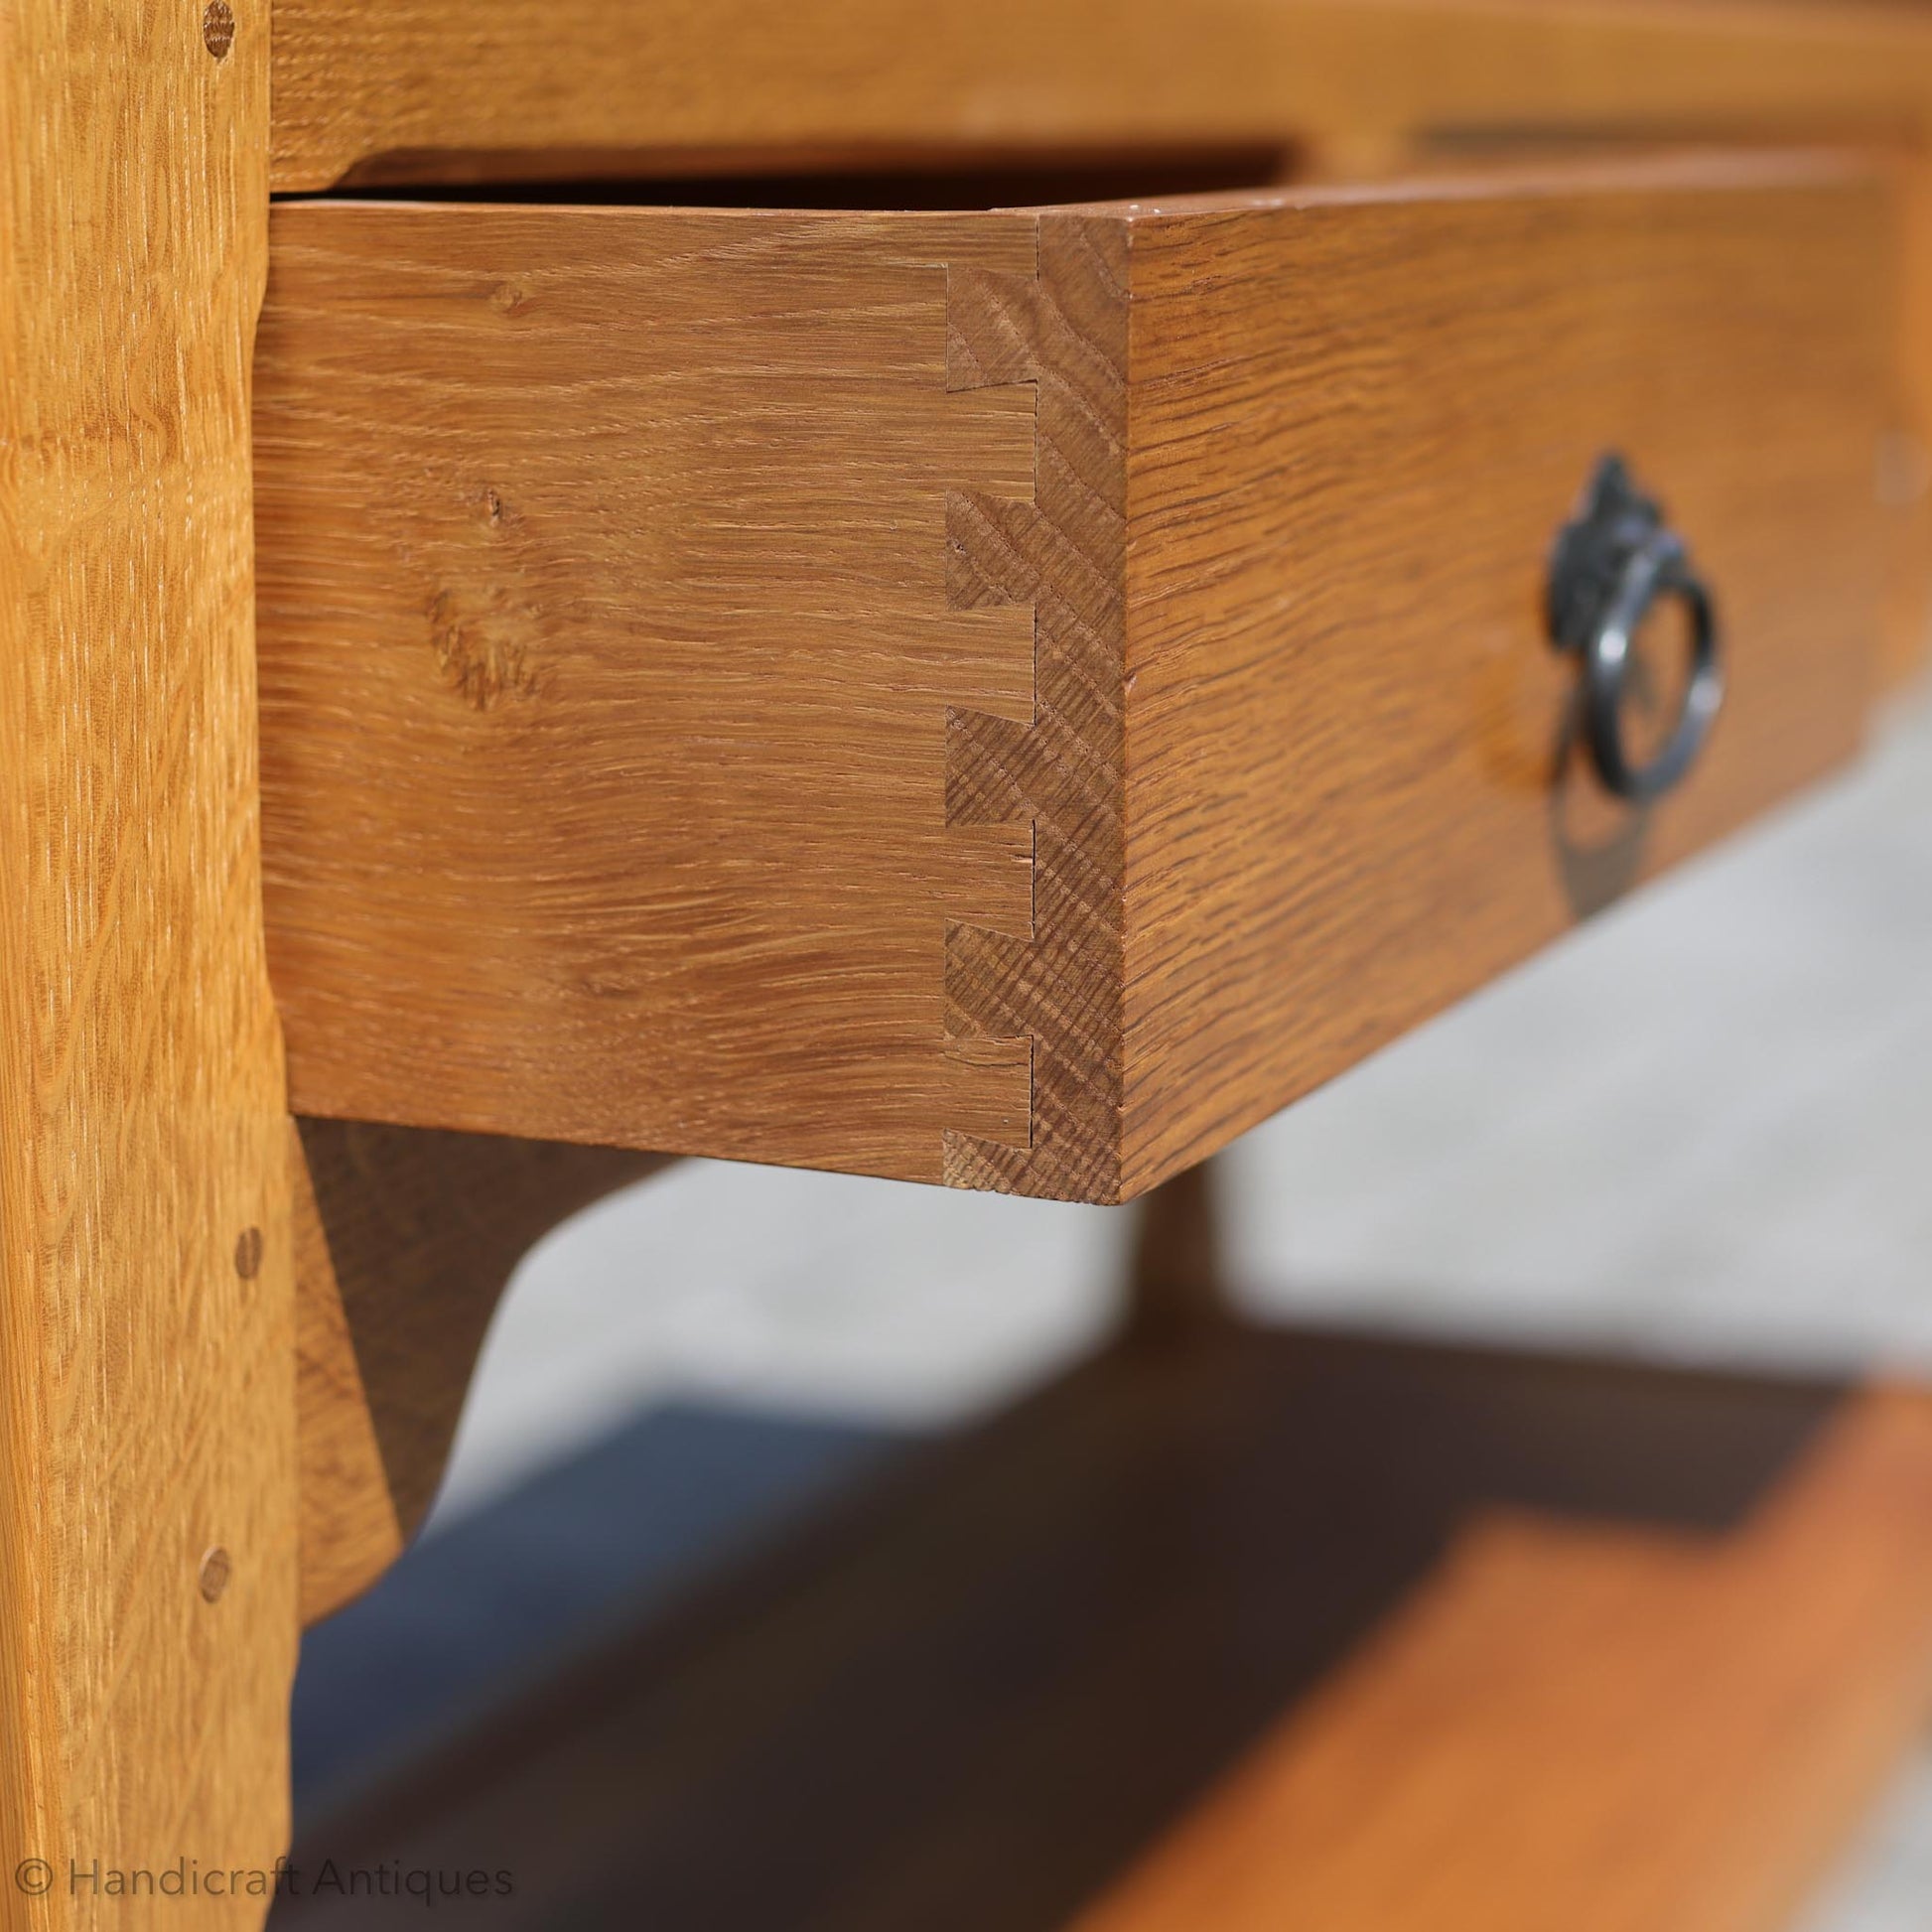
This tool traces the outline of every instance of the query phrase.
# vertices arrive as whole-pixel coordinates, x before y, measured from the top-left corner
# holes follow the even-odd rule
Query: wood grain
[[[1894,213],[1881,183],[1819,176],[1613,187],[1574,197],[1397,189],[1137,219],[1134,234],[1128,652],[1124,1191],[1174,1173],[1500,972],[1656,870],[1730,829],[1854,751],[1876,685],[1890,512],[1873,501],[1874,461],[1895,396]],[[1689,780],[1653,810],[1612,810],[1568,741],[1571,670],[1546,644],[1540,599],[1553,533],[1604,450],[1621,450],[1686,537],[1721,600],[1731,673],[1725,717]]]
[[[1850,753],[1872,693],[1889,544],[1913,513],[1874,502],[1873,471],[1897,394],[1892,211],[1881,179],[1828,158],[1667,158],[1094,208],[933,216],[309,205],[280,207],[258,405],[267,917],[298,1107],[318,1115],[731,1156],[1106,1201],[1152,1186]],[[1734,653],[1731,704],[1707,760],[1679,795],[1638,816],[1613,811],[1565,750],[1573,688],[1538,616],[1546,552],[1600,452],[1615,446],[1662,494],[1720,589]]]
[[[304,1627],[345,1604],[377,1581],[402,1553],[406,1538],[384,1463],[381,1446],[301,1141],[291,1122],[295,1269],[299,1509],[299,1617]]]
[[[275,76],[275,188],[325,188],[358,165],[389,178],[553,174],[571,149],[587,168],[672,171],[924,152],[1373,139],[1386,131],[1497,125],[1790,134],[1795,130],[1883,133],[1922,128],[1932,107],[1932,28],[1906,9],[1859,4],[1528,4],[1523,0],[985,0],[969,6],[914,8],[899,0],[616,0],[562,16],[537,0],[279,0]]]
[[[485,1136],[422,1132],[365,1123],[300,1122],[297,1262],[301,1513],[301,1611],[305,1625],[331,1612],[375,1582],[423,1522],[447,1464],[474,1367],[495,1310],[517,1264],[536,1242],[576,1211],[663,1165],[653,1156]]]
[[[1369,1932],[1766,1932],[1788,1925],[1922,1727],[1932,1700],[1932,1551],[1921,1532],[1932,1515],[1932,1405],[1921,1395],[1878,1391],[1849,1410],[1791,1482],[1740,1535],[1715,1552],[1640,1532],[1609,1535],[1522,1516],[1494,1517],[1467,1530],[1432,1585],[1342,1673],[1285,1723],[1160,1850],[1074,1922],[1077,1932],[1254,1932],[1300,1924]]]
[[[1226,1217],[1222,1203],[1221,1164],[1210,1160],[1186,1171],[1151,1191],[1138,1205],[1138,1219],[1127,1275],[1123,1338],[1132,1344],[1158,1348],[1193,1342],[1204,1332],[1224,1328],[1235,1318],[1226,1256]]]
[[[1932,153],[1922,147],[1901,172],[1901,197],[1904,218],[1900,261],[1899,344],[1901,390],[1879,463],[1879,494],[1893,512],[1893,572],[1886,613],[1883,670],[1888,684],[1903,685],[1924,671],[1932,654]]]
[[[1026,1144],[1031,1090],[1027,1041],[949,1036],[943,980],[948,920],[1030,929],[1033,860],[1027,827],[947,824],[948,708],[1028,715],[1033,699],[1032,612],[947,607],[946,491],[970,484],[1024,496],[1034,472],[1034,392],[1017,386],[952,396],[945,388],[947,265],[1032,266],[1032,224],[867,216],[307,206],[277,210],[274,281],[258,361],[264,762],[272,963],[288,1031],[298,1112],[938,1177],[946,1126]]]
[[[999,1140],[950,1124],[943,1176],[952,1183],[1112,1200],[1120,1191],[1122,914],[1128,411],[1128,230],[1118,218],[1065,213],[1038,217],[1034,273],[954,271],[949,309],[948,382],[958,393],[1021,380],[1034,385],[1036,443],[1032,491],[1025,496],[959,487],[948,497],[948,597],[963,610],[1011,609],[1030,617],[1034,642],[1032,706],[1020,717],[954,712],[948,724],[947,813],[952,823],[1019,822],[1033,827],[1032,918],[1026,927],[956,924],[949,932],[944,979],[950,1023],[959,1032],[1032,1040],[1032,1132]]]
[[[23,0],[0,33],[0,1925],[50,1928],[259,1925],[265,1898],[249,1892],[287,1843],[286,1713],[296,1651],[296,1476],[289,1186],[281,1051],[263,953],[256,777],[249,381],[253,333],[266,271],[268,12],[244,3],[221,59],[206,45],[200,7]],[[257,1874],[234,1895],[117,1900],[70,1876],[190,1864]],[[52,1866],[50,1893],[37,1903],[13,1881],[27,1857]]]
[[[338,1818],[317,1820],[295,1857],[513,1865],[520,1881],[502,1923],[598,1932],[700,1918],[710,1932],[1061,1932],[1088,1909],[1099,1926],[1422,1932],[1584,1926],[1590,1932],[1769,1932],[1932,1706],[1932,1409],[1922,1397],[1226,1327],[1179,1347],[1122,1347],[905,1467],[840,1511],[530,1689]],[[408,1922],[319,1897],[289,1916],[293,1928]]]

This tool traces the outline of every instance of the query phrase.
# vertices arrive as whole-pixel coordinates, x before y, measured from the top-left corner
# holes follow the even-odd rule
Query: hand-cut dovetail
[[[956,615],[950,627],[954,673],[949,689],[952,711],[989,714],[1027,725],[1034,720],[1035,701],[1035,616],[1033,604],[1008,600],[979,606],[955,605]],[[949,556],[949,579],[954,568]]]
[[[1034,928],[1035,828],[1031,819],[1016,821],[954,824],[950,836],[956,866],[949,883],[947,910],[953,922],[1021,938],[1031,938]]]
[[[945,1041],[951,1132],[1013,1150],[1024,1150],[1030,1143],[1032,1128],[1032,1042],[1024,1038],[1003,1038],[980,1034],[949,1035]]]
[[[947,716],[947,818],[955,864],[947,898],[946,975],[949,1013],[947,1173],[954,1168],[952,1146],[995,1146],[1023,1159],[1033,1133],[1033,1041],[1019,1029],[985,1026],[951,999],[956,960],[993,940],[1025,946],[1034,933],[1035,826],[1027,800],[1011,789],[992,797],[962,778],[956,746],[988,731],[1026,736],[1036,708],[1035,616],[1032,600],[989,580],[977,565],[978,519],[973,506],[985,500],[1031,514],[1026,500],[963,487],[947,496],[947,604],[965,615],[989,646],[970,692],[962,689]],[[1034,386],[1035,373],[1031,327],[1020,319],[1032,300],[1033,278],[956,269],[949,272],[947,381],[952,392]],[[1036,396],[1026,405],[1037,450]],[[1008,675],[987,674],[994,658]]]
[[[954,268],[948,275],[947,386],[955,390],[1034,383],[1039,370],[1036,352],[1038,284],[1036,278],[1005,272]]]
[[[1041,589],[1036,561],[1038,510],[1032,502],[969,491],[954,491],[947,500],[947,596],[953,608],[964,611],[1033,610]]]
[[[1122,686],[1125,674],[1126,242],[1118,221],[1049,215],[1039,221],[1037,274],[954,269],[948,283],[947,385],[957,392],[1028,382],[1035,387],[1034,488],[1031,496],[960,486],[947,499],[947,600],[986,619],[1023,612],[1033,633],[1033,706],[1027,715],[958,706],[948,716],[946,812],[956,838],[978,837],[982,854],[1025,831],[1033,851],[1031,922],[967,917],[948,928],[945,974],[950,1025],[988,1057],[1000,1041],[1028,1044],[1033,1116],[1025,1138],[992,1132],[959,1113],[945,1141],[945,1175],[957,1184],[1107,1199],[1119,1182],[1122,833]]]

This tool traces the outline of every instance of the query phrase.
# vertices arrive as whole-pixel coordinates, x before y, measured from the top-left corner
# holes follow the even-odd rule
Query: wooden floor
[[[306,1834],[294,1862],[305,1895],[321,1865],[508,1869],[516,1893],[474,1908],[496,1926],[666,1932],[1252,1932],[1308,1926],[1326,1932],[1747,1932],[1784,1921],[1932,1708],[1932,1402],[1913,1396],[1227,1330],[1190,1341],[1121,1349],[912,1467],[659,1625],[624,1635],[533,1699],[467,1733],[408,1782]],[[420,1924],[419,1901],[332,1895],[288,1899],[276,1929]]]

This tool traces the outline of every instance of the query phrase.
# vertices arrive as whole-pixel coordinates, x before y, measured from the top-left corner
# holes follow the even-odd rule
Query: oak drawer
[[[1873,475],[1893,399],[1892,207],[1882,179],[1824,157],[1602,164],[1555,176],[1057,209],[922,214],[311,202],[278,205],[255,383],[265,863],[270,949],[298,1111],[809,1165],[1109,1201],[1142,1191],[1526,955],[1633,882],[1737,824],[1851,751],[1872,689],[1888,533]],[[1576,669],[1549,644],[1542,602],[1553,538],[1606,451],[1661,495],[1723,608],[1728,704],[1685,783],[1641,810],[1607,799],[1576,749]]]

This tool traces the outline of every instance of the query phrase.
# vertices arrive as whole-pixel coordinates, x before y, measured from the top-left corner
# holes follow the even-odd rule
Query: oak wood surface
[[[1137,1224],[1127,1272],[1124,1337],[1146,1348],[1170,1346],[1226,1326],[1234,1317],[1226,1259],[1226,1219],[1222,1204],[1221,1163],[1209,1161],[1184,1172],[1150,1192],[1137,1206]]]
[[[1893,216],[1882,179],[1853,164],[1799,155],[1660,159],[1062,210],[911,215],[289,204],[278,208],[258,399],[267,918],[298,1108],[313,1114],[821,1166],[1099,1200],[1142,1192],[1851,752],[1872,691],[1889,541],[1910,510],[1879,507],[1873,480],[1896,392]],[[1552,536],[1606,448],[1661,493],[1718,587],[1731,639],[1731,702],[1705,762],[1680,793],[1645,813],[1612,811],[1567,749],[1573,676],[1543,640],[1541,580]]]
[[[357,166],[396,179],[557,173],[560,167],[688,172],[737,158],[901,156],[907,152],[1379,138],[1384,133],[1477,125],[1772,133],[1921,129],[1932,109],[1932,26],[1909,10],[1840,1],[1671,5],[1629,0],[981,0],[973,6],[916,7],[895,0],[613,0],[563,16],[534,0],[278,0],[275,84],[275,188],[322,189]]]
[[[914,1458],[846,1509],[534,1686],[341,1816],[310,1821],[294,1856],[511,1868],[505,1925],[832,1932],[1059,1932],[1088,1909],[1095,1925],[1318,1926],[1340,1932],[1460,1932],[1461,1926],[1771,1932],[1932,1704],[1932,1411],[1923,1397],[1228,1329],[1171,1348],[1123,1347],[959,1440]],[[288,1928],[352,1922],[342,1900],[292,1900]],[[377,1902],[353,1923],[407,1922]]]
[[[1073,1922],[1078,1932],[1260,1932],[1290,1924],[1384,1932],[1772,1932],[1789,1924],[1926,1723],[1932,1684],[1932,1405],[1921,1394],[1877,1391],[1847,1411],[1792,1480],[1737,1537],[1714,1551],[1634,1532],[1614,1536],[1504,1514],[1470,1527],[1427,1588],[1342,1672],[1275,1730],[1172,1838]]]
[[[947,1182],[1110,1200],[1120,1196],[1122,904],[1126,828],[1122,802],[1126,641],[1129,229],[1116,217],[1071,212],[1039,216],[1030,273],[968,266],[949,271],[947,382],[958,395],[997,394],[1015,381],[1032,385],[1036,440],[1031,491],[999,491],[963,479],[947,495],[947,597],[959,608],[1022,615],[1033,636],[1033,697],[1025,712],[957,711],[948,716],[947,818],[958,825],[1030,825],[1034,858],[1029,921],[958,921],[949,928],[944,979],[950,1027],[970,1035],[1031,1039],[1032,1117],[1028,1135],[998,1138],[949,1122],[943,1173]]]
[[[1897,394],[1895,212],[1877,184],[1822,178],[1700,193],[1638,186],[1575,198],[1373,189],[1303,208],[1232,208],[1135,224],[1128,646],[1124,1187],[1131,1191],[1177,1171],[1520,959],[1648,875],[1740,823],[1854,751],[1876,688],[1889,538],[1904,514],[1874,501],[1875,467]],[[1570,738],[1573,669],[1544,643],[1543,579],[1554,529],[1606,450],[1621,451],[1685,537],[1720,602],[1729,667],[1725,712],[1690,778],[1652,809],[1611,809]],[[1660,708],[1674,701],[1667,634],[1654,645]]]
[[[22,0],[0,24],[0,1925],[42,1928],[259,1925],[268,1869],[287,1842],[286,1725],[297,1634],[295,1394],[289,1190],[282,1054],[264,959],[259,874],[250,464],[250,355],[267,261],[268,11],[242,2],[229,39],[206,30],[200,5],[158,8],[122,0]],[[183,1901],[154,1894],[160,1870],[216,1871],[222,1882]],[[116,1898],[113,1874],[144,1869],[149,1890]],[[44,1897],[16,1872],[30,1859],[46,1861]]]
[[[299,1491],[299,1618],[304,1627],[346,1603],[374,1583],[402,1553],[407,1538],[391,1487],[371,1407],[300,1138],[291,1123],[296,1310],[297,1415]]]
[[[945,596],[947,488],[1032,489],[1033,390],[945,391],[946,264],[1032,263],[1028,223],[628,210],[453,210],[308,206],[277,210],[274,291],[258,359],[264,756],[271,939],[299,1112],[939,1177],[945,1127],[1026,1143],[1031,1089],[1027,1042],[949,1036],[942,979],[948,919],[1028,930],[1033,853],[1027,825],[949,826],[945,792],[948,708],[1027,714],[1034,700],[1032,612],[951,610]]]
[[[296,1227],[301,1493],[301,1615],[305,1625],[335,1610],[377,1580],[423,1522],[446,1466],[476,1362],[493,1313],[516,1266],[535,1243],[579,1209],[659,1167],[657,1158],[629,1152],[307,1119],[299,1124]]]
[[[302,1620],[305,1626],[339,1609],[377,1581],[397,1559],[426,1516],[449,1458],[482,1343],[515,1268],[534,1245],[574,1212],[664,1166],[658,1157],[614,1150],[306,1119],[294,1144]],[[1210,1167],[1202,1167],[1158,1189],[1145,1201],[1129,1290],[1136,1337],[1153,1347],[1225,1319]]]

